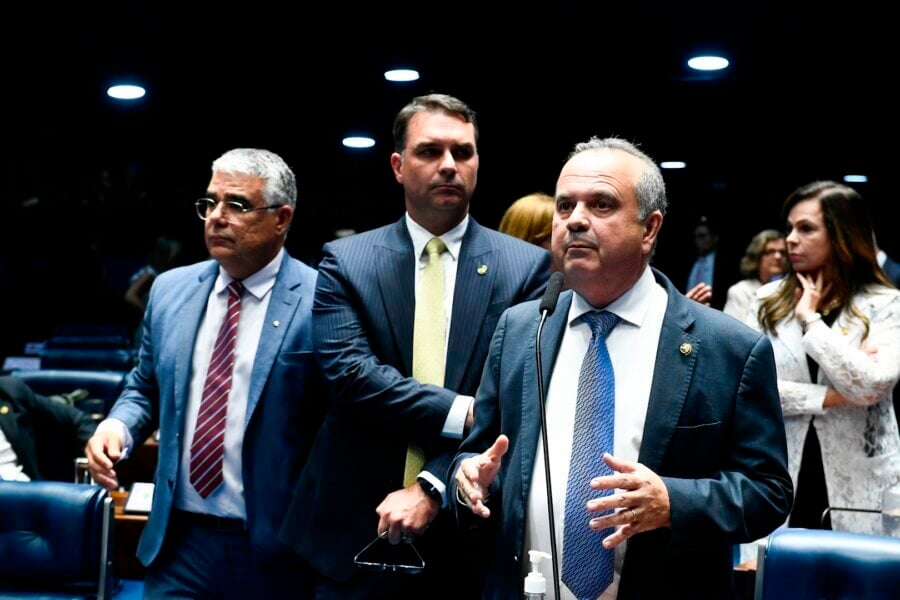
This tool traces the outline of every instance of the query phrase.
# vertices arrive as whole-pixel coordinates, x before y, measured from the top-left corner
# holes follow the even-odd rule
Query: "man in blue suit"
[[[128,377],[122,395],[86,447],[93,479],[111,489],[117,486],[114,464],[159,427],[159,458],[152,509],[138,548],[138,558],[147,566],[146,597],[271,598],[303,593],[303,567],[277,539],[287,504],[324,411],[325,388],[313,357],[311,312],[317,273],[287,254],[283,245],[297,203],[294,174],[280,157],[263,149],[234,149],[214,161],[206,196],[195,203],[204,225],[205,240],[212,260],[165,272],[154,283],[145,315],[138,364]]]
[[[404,187],[406,215],[394,224],[325,245],[314,309],[316,353],[333,391],[333,404],[312,450],[281,536],[318,574],[317,597],[361,598],[441,595],[450,571],[473,550],[460,548],[449,514],[435,520],[446,501],[444,478],[460,439],[472,418],[471,407],[490,339],[500,314],[511,305],[540,296],[550,272],[548,251],[483,227],[468,215],[469,201],[476,184],[478,164],[476,115],[462,102],[450,96],[433,94],[416,98],[400,111],[394,123],[394,151],[391,162],[395,178]],[[429,257],[423,250],[438,238],[445,251],[434,258],[441,267],[440,327],[447,332],[424,341],[435,346],[445,368],[441,381],[426,383],[414,378],[417,337],[423,334],[416,308],[422,299]],[[353,557],[380,533],[385,545],[413,535],[426,563],[424,574],[413,577],[358,571]],[[411,443],[423,450],[424,467],[408,469]]]
[[[546,323],[542,337],[543,380],[549,380],[546,407],[550,473],[563,598],[731,598],[732,544],[756,540],[781,524],[791,508],[792,490],[787,470],[784,431],[771,346],[766,338],[716,311],[684,298],[664,275],[648,267],[666,208],[665,186],[657,165],[635,146],[618,138],[593,139],[576,147],[558,178],[551,249],[570,287]],[[500,319],[476,399],[474,427],[453,464],[450,492],[458,518],[466,526],[498,526],[484,598],[520,598],[528,549],[551,550],[535,356],[538,304],[531,302],[510,309]],[[551,564],[543,570],[553,582]]]

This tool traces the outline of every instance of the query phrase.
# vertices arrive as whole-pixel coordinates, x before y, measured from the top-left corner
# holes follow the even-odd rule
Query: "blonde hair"
[[[518,199],[507,209],[499,225],[499,231],[526,241],[533,244],[540,245],[550,237],[552,225],[555,202],[552,196],[542,193],[533,193]]]

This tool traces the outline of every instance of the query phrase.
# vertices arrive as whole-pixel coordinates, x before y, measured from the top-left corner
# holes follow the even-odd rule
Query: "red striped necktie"
[[[191,447],[190,482],[201,497],[206,498],[223,483],[224,442],[228,401],[232,384],[232,375],[241,304],[242,284],[238,281],[233,281],[228,287],[229,293],[227,311],[217,336],[209,365]]]

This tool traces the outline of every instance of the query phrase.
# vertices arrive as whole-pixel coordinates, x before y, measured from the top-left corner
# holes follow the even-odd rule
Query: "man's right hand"
[[[88,460],[88,467],[94,481],[110,490],[114,490],[118,488],[117,476],[113,467],[122,455],[122,441],[117,433],[110,431],[98,431],[89,439],[85,448],[85,453]]]
[[[497,474],[501,465],[501,459],[507,451],[509,446],[508,436],[501,434],[490,448],[483,453],[463,460],[456,474],[456,482],[460,498],[470,509],[476,515],[486,518],[490,516],[490,511],[484,503],[487,498],[487,491]]]

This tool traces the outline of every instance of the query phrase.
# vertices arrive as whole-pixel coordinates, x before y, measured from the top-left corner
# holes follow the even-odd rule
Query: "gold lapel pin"
[[[679,349],[680,353],[684,356],[689,356],[692,352],[692,345],[689,343],[682,343],[679,347]]]
[[[273,321],[273,327],[279,327],[280,325],[280,321],[278,320]]]
[[[483,275],[487,273],[488,269],[488,267],[486,264],[482,264],[477,268],[477,272],[479,275]]]
[[[0,407],[0,414],[4,415],[10,412],[10,410],[8,406],[6,405],[2,405],[4,406]]]

